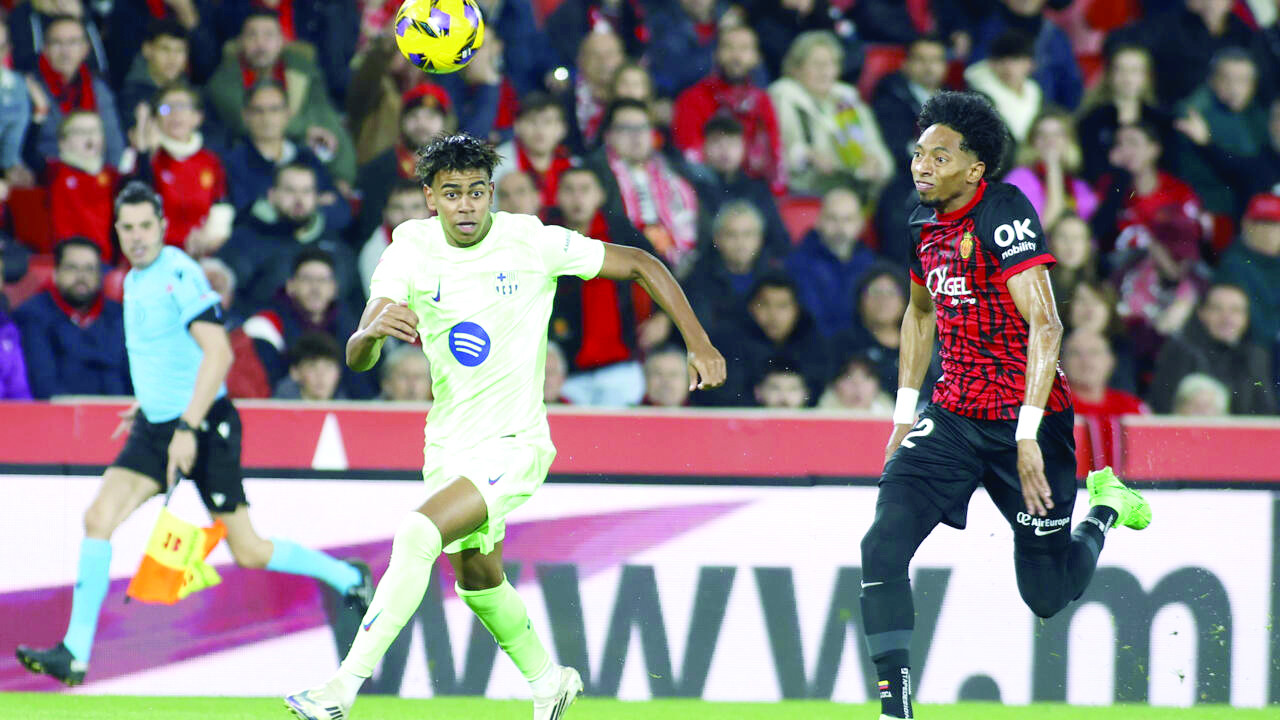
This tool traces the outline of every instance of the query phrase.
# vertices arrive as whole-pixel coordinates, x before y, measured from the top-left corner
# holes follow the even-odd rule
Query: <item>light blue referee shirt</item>
[[[188,324],[211,307],[220,305],[220,296],[212,290],[200,266],[180,249],[166,245],[152,264],[143,269],[133,268],[125,276],[123,301],[126,345],[135,396],[146,419],[154,424],[176,420],[186,408],[192,398],[198,369],[204,353],[189,333]],[[226,396],[225,384],[219,389],[218,398]]]

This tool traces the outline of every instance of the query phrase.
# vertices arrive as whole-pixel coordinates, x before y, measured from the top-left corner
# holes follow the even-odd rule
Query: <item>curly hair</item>
[[[961,149],[974,154],[986,167],[985,176],[996,177],[1007,154],[1011,137],[1003,119],[985,96],[972,92],[945,91],[936,94],[925,103],[917,119],[918,127],[922,131],[936,124],[945,125],[961,135]]]
[[[438,135],[418,151],[415,172],[417,178],[425,186],[431,185],[439,171],[483,170],[491,179],[494,168],[498,165],[500,158],[493,146],[487,142],[465,133],[449,135]]]

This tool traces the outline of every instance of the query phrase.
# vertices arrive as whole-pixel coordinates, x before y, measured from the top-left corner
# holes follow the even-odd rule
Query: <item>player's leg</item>
[[[861,604],[868,651],[876,667],[883,716],[894,718],[911,717],[910,642],[914,624],[914,610],[908,572],[910,561],[922,541],[940,521],[963,529],[968,501],[976,485],[980,465],[974,458],[963,419],[931,405],[886,466],[881,480],[875,518],[861,543],[863,574]]]
[[[107,469],[97,495],[84,515],[85,537],[82,541],[68,627],[62,643],[52,648],[41,650],[19,645],[16,653],[19,660],[31,671],[48,674],[70,685],[79,684],[83,679],[90,657],[100,611],[109,587],[109,569],[112,553],[109,540],[115,529],[144,502],[159,491],[161,485],[157,481],[137,471],[122,467],[112,466]]]
[[[366,580],[365,571],[352,562],[337,559],[322,551],[306,547],[292,540],[280,537],[262,538],[252,525],[247,505],[241,504],[231,512],[212,513],[214,518],[222,521],[226,525],[228,546],[239,567],[306,576],[322,581],[344,596],[361,586]]]
[[[502,561],[502,544],[499,540],[490,553],[485,554],[478,548],[469,548],[447,556],[455,571],[458,595],[477,616],[494,637],[496,642],[512,660],[530,685],[534,701],[534,719],[557,717],[582,689],[582,682],[575,669],[558,666],[552,659],[530,622],[525,604],[505,577]]]

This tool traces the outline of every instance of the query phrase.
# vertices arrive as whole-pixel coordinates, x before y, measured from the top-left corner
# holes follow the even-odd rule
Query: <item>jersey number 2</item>
[[[929,435],[934,428],[934,421],[930,418],[921,418],[913,430],[906,434],[901,442],[902,446],[908,448],[915,448],[915,442],[911,439]]]

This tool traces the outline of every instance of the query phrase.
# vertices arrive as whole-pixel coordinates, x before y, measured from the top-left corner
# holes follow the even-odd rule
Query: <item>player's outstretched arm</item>
[[[383,342],[388,336],[410,343],[417,341],[418,316],[404,303],[397,303],[390,299],[379,297],[371,300],[366,307],[357,330],[349,339],[346,346],[346,363],[353,371],[362,372],[372,368],[377,362]]]
[[[605,243],[604,261],[598,276],[609,279],[638,282],[675,323],[686,344],[690,371],[690,390],[715,388],[723,384],[726,377],[726,363],[722,355],[712,344],[705,330],[699,322],[678,282],[662,262],[648,253],[635,248]]]
[[[900,331],[899,386],[893,420],[894,430],[886,449],[886,463],[916,421],[916,409],[920,387],[932,356],[936,326],[934,303],[926,287],[914,281],[910,283],[910,295]]]
[[[1036,437],[1040,421],[1055,379],[1063,329],[1055,304],[1047,265],[1035,265],[1007,279],[1007,287],[1018,310],[1029,326],[1024,398],[1015,435],[1018,448],[1018,467],[1025,504],[1032,515],[1045,516],[1054,506],[1043,467],[1043,460]]]

